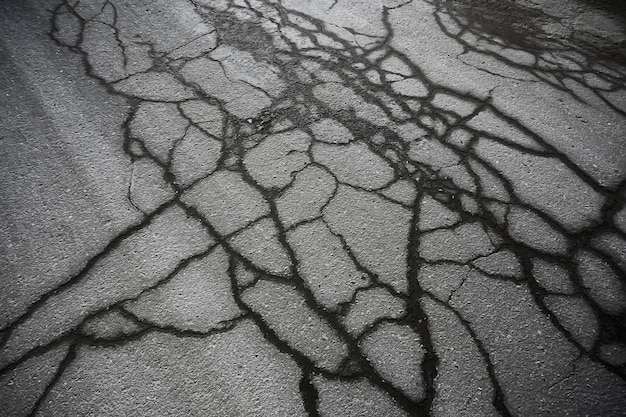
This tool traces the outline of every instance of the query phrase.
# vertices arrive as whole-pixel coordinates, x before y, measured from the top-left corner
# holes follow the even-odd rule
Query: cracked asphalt
[[[0,234],[0,406],[8,416],[626,416],[626,8],[618,1],[470,0],[3,0],[0,4]]]

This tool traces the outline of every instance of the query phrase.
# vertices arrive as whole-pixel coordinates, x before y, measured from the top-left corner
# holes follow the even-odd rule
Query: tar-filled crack
[[[551,24],[559,26],[559,19],[527,6],[515,2],[497,3],[482,1],[469,5],[466,1],[429,0],[437,9],[435,17],[442,31],[463,46],[461,55],[476,54],[483,57],[491,57],[511,68],[521,71],[535,80],[567,93],[574,99],[585,102],[584,90],[592,93],[614,111],[623,116],[626,115],[626,111],[611,100],[606,94],[621,89],[626,79],[621,69],[626,57],[618,42],[582,31],[573,31],[571,36],[563,38],[546,33],[541,27]],[[478,69],[508,78],[504,74],[491,71],[484,67]],[[589,83],[589,77],[597,78],[603,85]],[[533,59],[527,59],[527,53]]]
[[[608,361],[600,351],[608,343],[626,343],[625,313],[608,309],[589,289],[576,257],[585,251],[594,255],[624,284],[624,271],[614,256],[589,242],[610,232],[626,240],[626,234],[615,225],[615,215],[624,208],[625,180],[617,188],[603,185],[539,135],[492,103],[492,96],[480,97],[437,84],[426,76],[423,68],[393,46],[394,30],[392,15],[413,2],[383,8],[381,18],[384,34],[370,34],[328,23],[273,1],[225,1],[222,6],[188,0],[196,18],[211,29],[164,51],[149,41],[132,41],[120,22],[120,6],[109,0],[90,17],[81,12],[78,2],[65,1],[52,11],[51,39],[79,55],[85,71],[112,94],[124,96],[130,108],[123,124],[124,150],[133,165],[127,196],[130,204],[143,214],[143,219],[113,238],[100,253],[85,261],[83,268],[35,301],[1,330],[0,349],[4,350],[21,327],[36,319],[36,313],[57,297],[79,284],[122,244],[140,233],[171,209],[178,209],[216,243],[180,260],[173,269],[137,293],[109,302],[104,308],[89,312],[80,322],[2,362],[1,376],[28,361],[68,342],[67,352],[31,410],[36,415],[84,346],[119,346],[157,331],[181,337],[217,337],[232,330],[242,321],[253,322],[271,346],[290,357],[301,372],[299,387],[303,407],[310,416],[321,415],[322,398],[317,378],[346,382],[362,379],[390,398],[395,405],[409,415],[431,416],[440,388],[442,358],[433,337],[433,323],[423,303],[432,301],[459,320],[478,352],[493,391],[492,405],[502,416],[514,415],[509,388],[501,381],[503,369],[498,366],[479,326],[452,303],[466,283],[464,277],[444,300],[420,283],[420,274],[428,267],[466,266],[490,280],[526,286],[537,309],[579,354],[625,380],[626,366]],[[626,75],[622,66],[590,54],[588,45],[525,32],[522,38],[517,27],[507,31],[487,14],[478,16],[463,6],[432,0],[433,16],[443,33],[463,46],[462,56],[484,55],[584,102],[581,90],[591,92],[620,116],[625,113],[605,95],[623,86]],[[230,296],[241,313],[209,330],[200,332],[172,324],[164,325],[130,311],[128,304],[167,284],[194,263],[220,249],[227,255]],[[501,146],[518,158],[540,158],[564,169],[603,201],[595,219],[582,226],[571,226],[521,193],[518,184],[480,150],[483,143]],[[406,291],[384,279],[383,272],[368,264],[367,257],[333,216],[346,189],[408,213],[404,236],[394,236],[403,248]],[[264,282],[276,283],[294,290],[319,320],[327,325],[347,351],[336,370],[325,367],[279,332],[273,321],[245,300],[244,294]],[[317,223],[322,224],[339,243],[351,268],[363,274],[365,285],[355,287],[332,309],[321,303],[318,289],[308,281],[289,233]],[[420,375],[422,394],[410,391],[386,374],[364,346],[365,337],[376,337],[383,324],[409,327],[425,352],[419,368],[407,372]],[[327,144],[345,152],[355,143],[364,144],[363,151],[390,169],[390,177],[375,186],[365,186],[321,162],[313,144],[323,143],[311,125],[328,119],[346,129],[350,136],[344,143]],[[267,212],[245,221],[233,231],[222,232],[217,220],[187,196],[219,173],[233,174],[249,192],[252,200],[241,200],[244,206],[258,197]],[[576,292],[570,296],[585,303],[599,320],[600,328],[592,348],[588,348],[544,299],[551,294],[532,269],[536,260],[549,261],[565,269]],[[267,186],[252,172],[249,155],[267,144],[277,134],[303,132],[310,139],[305,149],[288,149],[286,156],[309,160],[290,171],[287,184]],[[298,179],[314,167],[332,179],[331,190],[318,204],[319,213],[287,224],[279,204],[295,189]],[[490,251],[477,250],[466,259],[430,259],[424,240],[438,233],[454,233],[464,237],[462,227],[475,224],[486,238]],[[233,241],[264,222],[268,222],[287,265],[283,275],[261,265],[263,261],[241,250]],[[395,318],[384,314],[368,322],[356,336],[345,323],[359,296],[382,288],[388,296],[403,303],[404,313]],[[122,91],[118,84],[136,75],[169,74],[189,95],[181,99],[149,100],[131,89]],[[251,56],[258,65],[272,65],[270,72],[282,81],[281,87],[260,87],[257,80],[239,79],[214,51],[228,47]],[[155,209],[147,210],[132,195],[140,161],[148,161],[158,167],[164,187],[173,190]],[[192,129],[220,146],[190,181],[180,177],[178,157]],[[161,128],[147,135],[136,125],[148,105],[166,106],[168,118],[180,120],[182,132],[169,138],[165,155],[151,141]],[[512,229],[513,210],[533,216],[567,242],[565,252],[520,238]],[[120,50],[123,74],[107,74],[94,57],[105,52],[92,49],[86,36],[93,36],[93,22],[113,31],[116,48]],[[113,309],[135,324],[134,330],[108,339],[85,334],[80,327],[91,319]],[[225,99],[216,85],[208,87],[184,71],[200,59],[217,64],[225,80],[241,89]],[[472,263],[504,250],[510,251],[522,266],[519,277],[489,271]],[[459,219],[421,231],[421,221],[431,215],[424,207],[429,198]],[[488,113],[527,139],[522,141],[475,126],[474,120]],[[152,65],[140,71],[132,71],[130,42],[147,46]],[[252,96],[267,98],[270,104],[243,116],[233,104]],[[470,107],[465,113],[435,103],[442,94]],[[400,181],[416,193],[409,200],[387,193]],[[185,55],[184,51],[208,35],[215,35],[214,43]],[[506,50],[533,54],[532,64],[516,61]],[[184,106],[205,106],[220,116],[205,117]],[[415,94],[394,86],[407,80],[423,91]],[[78,30],[60,26],[61,16],[73,18]],[[254,275],[252,280],[240,283],[237,271],[242,268]],[[592,73],[606,84],[603,88],[586,81]],[[347,103],[337,103],[333,94],[350,96]],[[334,1],[327,10],[335,10],[340,2]],[[330,99],[323,88],[333,88]],[[461,176],[450,174],[458,168]]]
[[[429,327],[429,319],[421,303],[425,293],[418,280],[419,270],[424,260],[419,257],[420,234],[419,230],[420,208],[420,203],[422,196],[422,191],[418,191],[414,204],[408,237],[407,278],[409,289],[409,297],[407,301],[407,313],[406,322],[420,337],[425,353],[421,371],[423,375],[425,398],[424,402],[415,410],[418,415],[429,415],[436,393],[435,381],[438,374],[439,357],[434,347]],[[416,186],[421,189],[421,182],[417,182]]]

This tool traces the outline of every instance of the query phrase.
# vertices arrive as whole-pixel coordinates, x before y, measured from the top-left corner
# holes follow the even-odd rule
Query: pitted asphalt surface
[[[626,416],[626,94],[625,7],[612,1],[358,1],[246,0],[106,1],[48,0],[0,2],[1,152],[0,404],[6,416],[190,416],[492,416]]]

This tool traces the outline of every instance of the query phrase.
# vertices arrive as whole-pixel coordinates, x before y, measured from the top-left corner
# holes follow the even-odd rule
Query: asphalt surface
[[[262,0],[56,1],[0,1],[0,414],[10,416],[626,416],[626,19],[623,5],[614,1]]]

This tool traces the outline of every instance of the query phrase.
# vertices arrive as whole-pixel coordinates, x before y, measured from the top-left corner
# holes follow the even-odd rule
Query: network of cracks
[[[378,9],[361,13],[377,20],[371,32],[355,29],[352,8],[374,7],[367,3],[330,1],[304,7],[297,2],[261,0],[89,1],[72,0],[57,5],[52,12],[51,40],[79,55],[86,71],[112,94],[125,97],[131,108],[123,125],[124,150],[132,162],[127,199],[142,216],[62,284],[43,295],[1,330],[1,374],[6,381],[35,363],[42,373],[29,413],[47,415],[77,405],[106,414],[108,398],[147,396],[153,409],[166,410],[172,397],[191,414],[220,409],[227,415],[465,415],[620,414],[626,397],[626,348],[624,272],[626,265],[626,183],[619,179],[604,185],[547,140],[495,105],[490,94],[482,96],[440,85],[427,77],[416,58],[397,46],[394,18],[418,9],[450,40],[463,48],[457,60],[504,80],[542,83],[582,103],[588,95],[598,98],[608,111],[624,117],[619,101],[626,73],[622,65],[594,54],[585,45],[512,24],[442,1],[386,2]],[[86,383],[107,374],[109,390],[89,390]],[[175,373],[183,385],[168,388]]]

